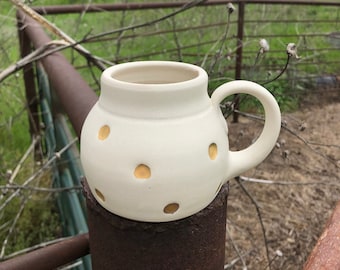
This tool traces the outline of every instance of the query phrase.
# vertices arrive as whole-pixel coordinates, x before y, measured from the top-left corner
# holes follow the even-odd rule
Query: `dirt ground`
[[[336,204],[340,199],[340,126],[339,122],[340,110],[340,89],[332,89],[312,91],[302,99],[301,108],[298,112],[283,115],[282,119],[284,124],[276,147],[271,154],[260,166],[247,172],[243,176],[260,179],[271,180],[276,184],[268,184],[240,181],[251,196],[255,204],[235,180],[230,181],[230,191],[228,199],[226,254],[226,265],[225,269],[302,269],[312,249],[323,230],[325,224]],[[229,123],[230,146],[235,150],[243,148],[250,144],[252,140],[258,136],[263,124],[257,120],[241,117],[239,123]],[[257,204],[264,225],[270,263],[269,268],[263,233],[256,209]]]

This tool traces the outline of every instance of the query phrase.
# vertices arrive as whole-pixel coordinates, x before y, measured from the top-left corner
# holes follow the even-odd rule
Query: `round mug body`
[[[235,152],[229,151],[227,126],[219,108],[220,98],[231,94],[223,88],[217,91],[223,94],[217,94],[210,99],[207,93],[208,76],[204,70],[191,64],[163,61],[145,61],[116,65],[104,71],[101,78],[101,95],[84,122],[81,135],[81,159],[87,181],[92,192],[98,202],[110,212],[129,219],[150,222],[165,222],[187,217],[203,209],[213,200],[223,184],[229,179],[262,161],[268,154],[275,143],[278,134],[277,127],[280,123],[278,118],[272,119],[265,126],[262,145],[251,147],[249,154],[260,152],[255,158],[249,156],[246,150]],[[258,97],[256,90],[255,94],[265,106],[265,112],[274,107],[272,97]],[[231,87],[231,93],[247,88],[257,88],[251,83],[241,83]],[[274,114],[280,111],[274,108]]]
[[[206,207],[215,197],[225,179],[226,164],[228,164],[228,143],[226,139],[225,130],[212,107],[198,115],[172,119],[155,120],[135,119],[110,115],[97,104],[93,109],[86,122],[86,128],[81,140],[82,150],[81,155],[86,177],[92,192],[103,207],[116,214],[130,219],[148,221],[167,221],[183,218],[191,215]]]

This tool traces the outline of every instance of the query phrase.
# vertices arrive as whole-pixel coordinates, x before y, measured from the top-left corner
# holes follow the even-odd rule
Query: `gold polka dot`
[[[103,202],[105,202],[105,197],[102,192],[95,188],[95,192],[99,199]]]
[[[104,140],[109,136],[110,132],[110,127],[107,125],[105,125],[101,127],[98,133],[98,139],[100,140]]]
[[[211,160],[215,160],[218,154],[218,149],[216,144],[214,143],[213,143],[209,145],[209,148],[208,153]]]
[[[141,179],[147,179],[151,177],[151,172],[150,168],[147,165],[142,164],[138,165],[135,169],[134,174],[136,178]]]
[[[166,205],[163,210],[164,213],[168,214],[172,214],[176,212],[179,208],[179,204],[177,203],[171,203],[167,205]]]

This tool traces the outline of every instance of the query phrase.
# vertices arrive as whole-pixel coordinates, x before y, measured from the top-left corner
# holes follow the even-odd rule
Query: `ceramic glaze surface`
[[[81,137],[81,160],[90,189],[97,200],[107,210],[123,217],[139,221],[162,222],[185,218],[205,208],[215,197],[222,185],[229,179],[259,164],[270,152],[275,144],[280,128],[280,111],[274,98],[266,89],[252,82],[238,81],[227,83],[216,89],[211,99],[207,93],[208,76],[204,70],[199,67],[184,63],[161,61],[146,61],[116,65],[104,71],[101,78],[101,96],[90,112],[83,126]],[[254,144],[244,150],[235,152],[229,151],[227,126],[218,106],[225,97],[237,93],[248,93],[258,98],[265,108],[266,121],[262,134]]]

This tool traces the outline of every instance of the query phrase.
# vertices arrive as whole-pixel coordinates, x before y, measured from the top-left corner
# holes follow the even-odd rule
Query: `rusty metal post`
[[[304,267],[304,270],[318,270],[322,269],[325,270],[329,270],[340,269],[340,261],[339,257],[340,253],[340,201],[339,201],[332,215],[328,221],[325,229],[319,239],[316,245],[310,255]]]
[[[60,242],[31,252],[0,263],[0,270],[18,270],[22,269],[47,270],[55,269],[60,266],[64,265],[73,261],[89,253],[89,243],[88,234],[83,234],[64,240]]]
[[[38,110],[38,95],[36,92],[36,87],[34,78],[35,78],[33,69],[33,65],[34,64],[30,63],[23,68],[23,74],[25,89],[27,105],[29,121],[29,129],[31,137],[35,137],[40,134],[40,130]],[[17,25],[18,31],[19,43],[20,53],[22,58],[31,53],[31,43],[29,39],[24,31],[22,31],[22,24],[19,20]]]
[[[244,18],[245,4],[244,2],[240,2],[238,6],[238,10],[237,37],[237,43],[236,58],[235,75],[235,79],[237,80],[241,79],[242,65],[243,42],[244,28]],[[236,94],[234,100],[234,109],[237,110],[239,109],[239,96],[240,95]],[[233,122],[236,123],[238,122],[238,116],[239,116],[237,112],[233,112]]]
[[[242,65],[243,42],[244,30],[244,16],[245,4],[244,2],[240,2],[238,6],[238,13],[237,32],[237,43],[236,58],[235,75],[235,79],[237,80],[241,79]]]
[[[210,270],[220,270],[224,269],[225,249],[226,221],[226,212],[228,188],[224,186],[215,199],[209,206],[193,216],[175,222],[155,223],[139,222],[126,219],[113,214],[109,212],[99,205],[91,193],[85,181],[84,188],[88,209],[88,221],[90,236],[90,245],[93,270],[106,270],[110,269],[129,270],[133,269],[146,270],[177,270],[195,270],[199,269]]]

